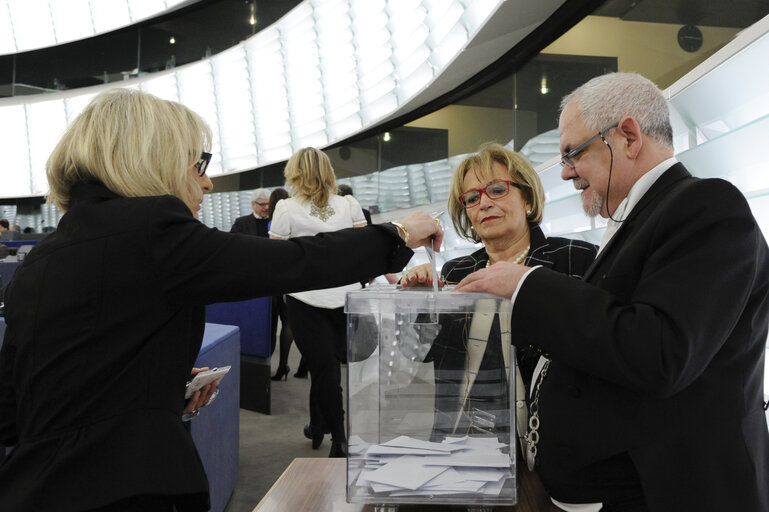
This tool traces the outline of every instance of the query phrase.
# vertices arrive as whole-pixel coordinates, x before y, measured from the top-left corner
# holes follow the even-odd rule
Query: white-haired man
[[[655,84],[635,73],[614,73],[594,78],[563,99],[559,128],[563,165],[562,176],[580,190],[585,212],[610,219],[599,254],[581,281],[544,269],[499,263],[469,276],[455,288],[459,291],[483,291],[514,298],[511,322],[516,344],[532,345],[549,354],[553,361],[540,377],[537,470],[554,499],[572,503],[600,503],[603,511],[769,511],[769,439],[763,401],[764,354],[769,316],[769,257],[767,245],[743,195],[724,180],[694,178],[674,156],[667,102]]]
[[[265,237],[268,237],[269,209],[269,203],[270,191],[265,188],[257,188],[252,192],[251,199],[251,206],[253,210],[253,214],[243,216],[236,219],[230,231],[233,233],[241,233]]]

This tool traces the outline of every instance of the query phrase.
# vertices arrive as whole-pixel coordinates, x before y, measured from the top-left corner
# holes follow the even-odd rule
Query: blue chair
[[[220,367],[230,365],[231,369],[219,384],[220,391],[216,400],[210,405],[202,409],[200,414],[189,422],[190,431],[208,476],[211,496],[211,512],[223,512],[234,490],[238,477],[239,451],[239,405],[240,359],[240,336],[239,327],[207,323],[202,346],[195,367]]]
[[[271,398],[270,363],[272,332],[272,297],[263,297],[244,301],[212,304],[206,308],[206,318],[208,322],[240,326],[241,343],[240,408],[270,414],[271,410]]]
[[[263,297],[243,301],[209,304],[206,309],[206,321],[213,323],[238,326],[240,328],[241,348],[240,353],[248,355],[269,358],[271,354],[271,341],[272,297]]]

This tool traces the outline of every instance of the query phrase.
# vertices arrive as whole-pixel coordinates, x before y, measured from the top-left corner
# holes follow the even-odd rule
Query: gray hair
[[[251,197],[251,201],[253,202],[260,199],[269,199],[271,193],[269,189],[263,188],[257,188],[252,192]]]
[[[574,99],[577,103],[581,118],[587,128],[597,131],[604,130],[626,116],[632,117],[638,122],[643,133],[667,148],[673,149],[672,130],[668,105],[660,89],[650,80],[636,73],[609,73],[590,80],[563,98],[561,105],[561,111]]]

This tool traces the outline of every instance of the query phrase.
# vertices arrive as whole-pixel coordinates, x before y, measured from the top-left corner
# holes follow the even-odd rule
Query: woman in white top
[[[346,457],[346,444],[340,363],[346,360],[346,320],[343,309],[346,293],[362,286],[358,283],[334,288],[293,293],[287,297],[287,306],[295,341],[303,356],[311,376],[310,407],[310,424],[305,429],[305,435],[313,441],[313,448],[319,448],[325,433],[332,433],[332,446],[328,457]],[[293,196],[277,203],[269,233],[271,238],[284,239],[353,227],[365,227],[367,223],[360,205],[353,197],[336,195],[337,190],[334,171],[326,154],[314,148],[303,148],[291,156],[284,170],[286,184]]]

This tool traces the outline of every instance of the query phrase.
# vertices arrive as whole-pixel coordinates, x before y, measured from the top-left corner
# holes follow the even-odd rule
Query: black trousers
[[[330,433],[334,441],[345,441],[344,416],[340,363],[346,360],[346,317],[342,307],[333,309],[314,307],[287,295],[287,306],[295,341],[302,355],[311,377],[310,406],[310,420],[313,428]]]

